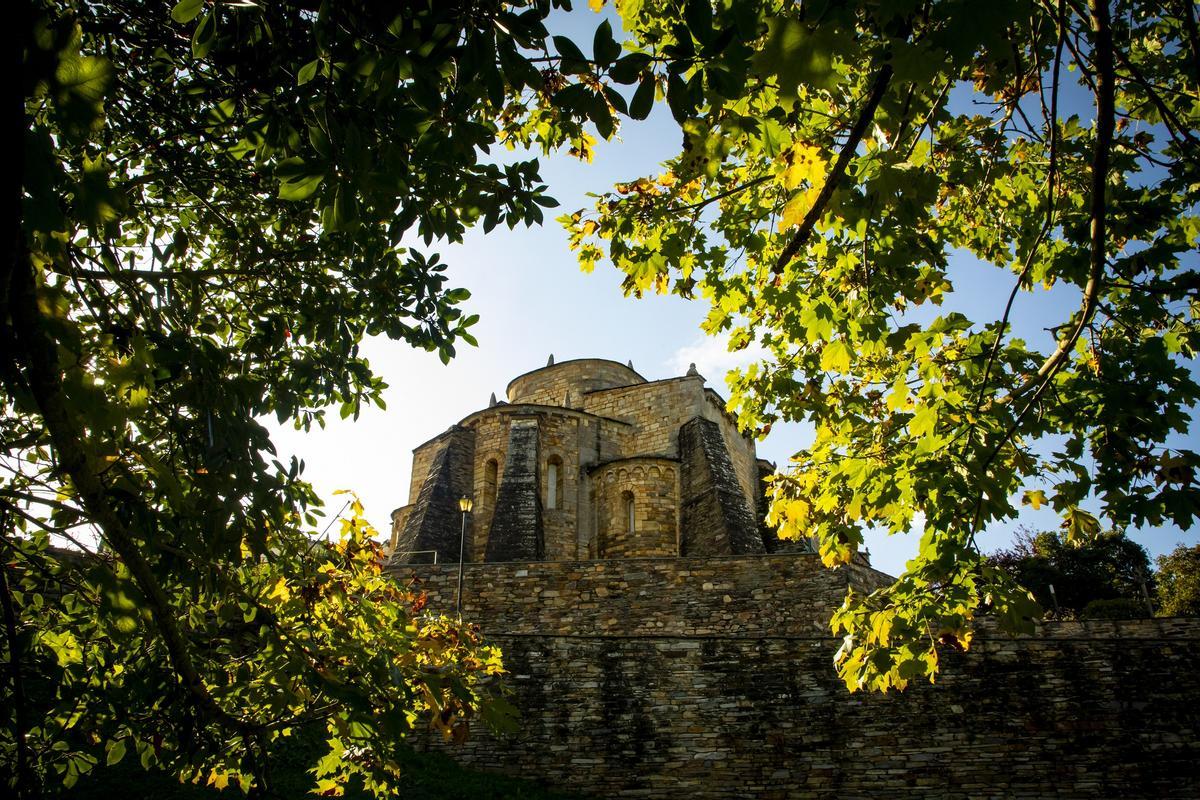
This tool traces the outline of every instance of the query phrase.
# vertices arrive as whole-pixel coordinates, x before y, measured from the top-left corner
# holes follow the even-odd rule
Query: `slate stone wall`
[[[1200,791],[1200,619],[1045,624],[1036,636],[1011,638],[985,625],[968,653],[945,653],[939,681],[884,696],[848,693],[833,671],[832,656],[840,642],[828,637],[827,617],[849,584],[866,592],[888,577],[859,565],[827,571],[812,554],[781,554],[741,557],[636,559],[565,563],[474,564],[467,567],[463,612],[502,648],[523,720],[521,732],[504,742],[478,731],[465,746],[447,748],[458,761],[483,769],[540,778],[549,784],[605,797],[686,798],[1192,798]],[[454,567],[409,565],[392,569],[398,579],[419,576],[435,610],[453,607]],[[424,746],[447,747],[432,737]]]
[[[464,569],[463,617],[480,622],[489,633],[528,633],[708,636],[712,635],[761,636],[822,636],[828,633],[830,610],[841,603],[848,586],[867,593],[891,580],[881,572],[855,564],[833,570],[824,568],[815,554],[789,554],[703,558],[637,558],[566,562],[474,563]],[[435,612],[453,612],[457,571],[456,564],[432,565],[393,565],[390,573],[404,584],[415,577],[428,596],[428,608]]]
[[[1200,620],[1166,625],[1148,621],[1137,626],[1052,624],[1043,636],[1019,639],[988,634],[967,653],[945,657],[940,682],[886,695],[849,694],[833,673],[830,656],[838,643],[824,638],[649,637],[497,635],[524,718],[520,734],[500,742],[485,733],[450,751],[458,761],[477,768],[542,779],[550,785],[612,798],[921,798],[1194,798],[1200,795]]]

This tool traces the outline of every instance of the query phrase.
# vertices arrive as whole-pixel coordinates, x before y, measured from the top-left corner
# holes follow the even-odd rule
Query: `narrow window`
[[[486,463],[484,481],[484,501],[488,507],[494,506],[497,491],[498,471],[498,465],[496,459],[491,459]]]
[[[561,505],[562,489],[562,462],[558,456],[552,456],[547,462],[546,485],[546,508],[551,509],[559,509]]]
[[[623,497],[626,532],[632,535],[635,531],[635,506],[633,492],[625,491],[622,496]]]

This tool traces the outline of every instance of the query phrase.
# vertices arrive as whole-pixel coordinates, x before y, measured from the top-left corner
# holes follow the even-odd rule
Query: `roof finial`
[[[632,360],[631,359],[627,361],[627,365],[629,369],[634,370],[634,368]]]
[[[689,364],[689,367],[686,374],[688,376],[694,376],[699,377],[700,375],[698,371],[695,362]]]
[[[549,356],[546,366],[549,367],[549,366],[553,366],[555,362],[553,353],[552,352]]]
[[[497,398],[495,392],[491,392],[489,403],[489,408],[497,405]]]

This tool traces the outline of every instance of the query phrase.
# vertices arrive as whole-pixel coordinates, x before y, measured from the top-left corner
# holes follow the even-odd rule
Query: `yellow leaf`
[[[1025,492],[1022,500],[1023,504],[1030,505],[1036,510],[1046,503],[1047,499],[1043,490],[1032,490]]]
[[[231,777],[229,773],[218,772],[214,768],[207,779],[207,784],[219,789],[223,789],[227,787]]]
[[[821,155],[820,149],[814,146],[798,143],[793,146],[784,160],[787,165],[779,174],[779,179],[785,188],[790,190],[795,188],[806,181],[812,186],[819,186],[824,183],[827,167],[827,163]]]
[[[893,386],[892,392],[887,396],[886,400],[887,408],[891,411],[895,411],[907,408],[911,405],[909,385],[907,385],[902,376],[897,378]]]
[[[330,778],[323,778],[318,781],[314,791],[321,796],[344,796],[344,787],[335,780]]]
[[[933,433],[937,423],[938,417],[937,411],[928,405],[919,407],[909,423],[909,431],[912,436],[917,437],[926,436]]]
[[[271,600],[279,598],[281,602],[285,602],[290,599],[291,593],[288,587],[285,579],[281,577],[275,584],[267,599]]]
[[[821,368],[826,371],[834,371],[845,373],[849,371],[851,362],[851,354],[847,345],[842,340],[835,340],[828,343],[822,352],[821,359]]]
[[[812,187],[793,198],[784,206],[778,228],[781,232],[789,228],[800,224],[813,206],[820,191],[820,187]]]
[[[781,539],[794,540],[802,538],[807,528],[810,506],[806,501],[799,499],[791,499],[779,504],[780,512],[780,524],[779,535]]]
[[[593,12],[599,13],[602,10],[606,3],[606,0],[588,0],[589,6]]]

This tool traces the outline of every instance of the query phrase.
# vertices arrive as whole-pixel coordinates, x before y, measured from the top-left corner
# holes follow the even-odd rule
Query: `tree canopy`
[[[1106,531],[1080,542],[1069,542],[1058,532],[1032,533],[1024,530],[1018,536],[1014,546],[990,555],[988,561],[1011,574],[1020,585],[1028,589],[1043,608],[1057,618],[1139,618],[1151,616],[1150,599],[1155,583],[1148,556],[1144,548],[1119,531]]]
[[[736,375],[731,401],[744,428],[764,434],[775,420],[810,420],[818,436],[774,483],[773,518],[788,536],[813,536],[827,564],[848,563],[869,527],[923,531],[920,554],[891,588],[848,599],[833,621],[846,635],[838,667],[849,688],[887,689],[936,672],[938,646],[966,647],[981,609],[1020,630],[1039,612],[1025,589],[981,557],[976,537],[1025,503],[1059,510],[1069,539],[1094,537],[1102,525],[1191,524],[1197,512],[1196,453],[1175,445],[1200,392],[1189,368],[1196,348],[1199,39],[1194,4],[1057,0],[838,2],[621,0],[626,43],[603,21],[583,47],[546,29],[546,18],[566,0],[407,3],[22,0],[9,22],[22,111],[8,117],[22,152],[10,171],[0,289],[3,473],[0,484],[6,714],[0,744],[19,792],[134,754],[190,780],[263,788],[271,744],[302,723],[327,725],[329,752],[316,769],[321,791],[335,792],[353,774],[383,794],[396,785],[396,739],[423,719],[458,737],[479,714],[503,725],[507,710],[496,694],[497,655],[457,620],[419,620],[420,596],[383,580],[369,530],[354,507],[335,543],[313,543],[316,500],[297,463],[280,464],[258,419],[269,415],[306,427],[380,401],[383,384],[358,351],[362,336],[380,334],[451,357],[474,323],[435,250],[473,226],[538,224],[551,206],[534,158],[493,159],[497,146],[588,157],[595,141],[664,102],[681,126],[684,146],[659,174],[622,181],[592,207],[564,217],[583,266],[614,262],[631,293],[670,292],[711,303],[706,330],[767,347],[771,358]],[[953,254],[965,252],[1012,274],[1012,292],[987,319],[926,311],[954,295]],[[1039,349],[1014,333],[1014,299],[1043,290],[1065,300],[1051,347]],[[76,540],[75,557],[49,548],[50,536]]]
[[[358,352],[363,336],[379,334],[452,357],[458,342],[473,343],[466,289],[449,287],[436,245],[457,241],[468,227],[538,223],[549,200],[532,157],[499,165],[485,156],[500,143],[589,154],[583,114],[550,100],[574,81],[560,63],[537,63],[550,37],[543,23],[558,1],[264,3],[22,0],[10,19],[22,111],[10,110],[9,130],[23,149],[9,169],[0,297],[3,469],[0,484],[3,560],[5,696],[0,744],[8,782],[22,795],[76,780],[98,762],[132,757],[195,781],[263,790],[272,744],[303,724],[326,726],[328,753],[316,767],[317,789],[334,793],[352,775],[383,795],[397,786],[396,748],[405,732],[426,723],[460,739],[472,718],[508,725],[512,712],[498,692],[499,655],[459,620],[420,617],[421,596],[381,575],[378,550],[355,502],[335,542],[314,542],[317,502],[296,461],[281,464],[259,419],[269,415],[307,429],[332,406],[345,417],[380,399],[384,384]],[[72,554],[50,548],[51,537],[76,543]]]
[[[921,533],[919,553],[890,588],[849,598],[832,623],[846,637],[837,666],[850,689],[886,690],[936,672],[939,646],[969,647],[974,617],[986,609],[1012,630],[1028,630],[1039,611],[1024,589],[982,557],[977,539],[992,525],[1015,516],[1022,502],[1057,510],[1069,540],[1088,538],[1108,526],[1191,525],[1200,510],[1196,451],[1172,438],[1187,433],[1199,390],[1193,373],[1200,332],[1196,252],[1200,229],[1200,44],[1194,3],[1090,0],[910,0],[906,2],[680,2],[626,0],[616,3],[642,67],[631,115],[646,111],[636,97],[662,96],[683,130],[682,150],[657,175],[633,176],[563,220],[585,270],[607,261],[623,272],[628,293],[667,292],[708,302],[707,332],[728,335],[732,348],[761,345],[769,357],[731,376],[731,404],[744,428],[764,434],[776,420],[807,420],[817,433],[774,481],[772,515],[785,536],[812,536],[827,565],[848,564],[868,529]],[[965,255],[1011,275],[1011,290],[983,317],[935,308],[971,289],[972,271],[952,268]],[[1017,332],[1020,296],[1049,291],[1063,311],[1045,348]]]
[[[1163,616],[1200,616],[1200,545],[1189,547],[1180,544],[1174,550],[1157,558],[1157,575],[1158,613]]]

